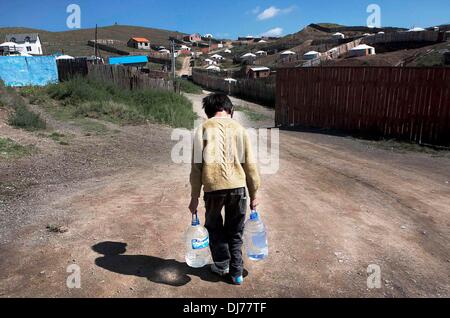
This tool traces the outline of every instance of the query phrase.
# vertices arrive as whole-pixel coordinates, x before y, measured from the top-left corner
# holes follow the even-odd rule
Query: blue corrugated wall
[[[6,86],[20,87],[23,86],[43,86],[52,83],[58,83],[58,72],[55,56],[35,56],[31,57],[13,56],[0,56],[0,79],[4,82]]]

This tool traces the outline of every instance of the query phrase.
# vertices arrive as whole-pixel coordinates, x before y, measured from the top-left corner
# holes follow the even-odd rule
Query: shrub
[[[46,124],[39,115],[31,111],[24,105],[18,105],[15,110],[15,112],[10,115],[8,119],[8,123],[13,126],[26,129],[31,131],[35,130],[44,129],[46,128]]]
[[[90,79],[80,78],[75,79],[58,84],[48,86],[46,90],[48,95],[54,99],[62,102],[65,113],[69,112],[73,117],[86,117],[104,119],[114,122],[125,123],[138,123],[148,119],[152,120],[156,122],[173,126],[191,128],[197,115],[193,112],[191,102],[185,97],[173,92],[147,89],[143,90],[131,91],[101,82]]]

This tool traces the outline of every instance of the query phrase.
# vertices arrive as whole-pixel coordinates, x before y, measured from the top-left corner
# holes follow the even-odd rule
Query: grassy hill
[[[43,46],[44,54],[52,54],[63,50],[65,54],[76,56],[80,56],[93,55],[94,49],[87,45],[87,41],[95,39],[95,29],[84,29],[56,32],[51,32],[43,30],[39,30],[26,28],[0,28],[0,42],[4,41],[6,34],[13,33],[39,33]],[[167,46],[170,44],[168,40],[170,36],[181,38],[184,34],[179,32],[150,28],[134,26],[114,25],[115,26],[101,27],[98,28],[98,39],[105,39],[119,41],[123,42],[120,46],[121,49],[126,49],[126,42],[132,37],[146,37],[154,44]],[[99,52],[105,56],[114,55],[106,52]],[[129,51],[133,51],[131,48]]]

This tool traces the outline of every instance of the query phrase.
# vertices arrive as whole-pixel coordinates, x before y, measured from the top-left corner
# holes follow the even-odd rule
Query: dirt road
[[[190,55],[189,57],[184,57],[183,59],[182,66],[180,70],[177,70],[177,76],[180,77],[184,75],[191,76],[192,74],[192,68],[190,65],[191,59]]]
[[[380,148],[377,143],[321,134],[284,131],[280,133],[280,169],[276,175],[263,175],[260,197],[262,216],[269,229],[270,258],[262,263],[245,262],[249,273],[244,286],[236,287],[219,280],[206,269],[192,270],[185,265],[183,257],[183,234],[191,219],[186,207],[189,200],[189,165],[171,163],[170,151],[174,142],[170,140],[171,128],[150,125],[146,127],[115,127],[117,132],[100,136],[81,136],[74,133],[74,145],[64,150],[65,156],[42,153],[40,159],[24,159],[18,163],[1,163],[2,170],[8,168],[25,178],[44,164],[38,160],[46,160],[48,166],[60,161],[79,162],[89,154],[90,170],[82,165],[55,167],[50,177],[42,173],[28,189],[29,194],[9,199],[0,207],[3,216],[18,215],[21,222],[5,217],[1,227],[0,266],[0,296],[127,297],[352,297],[450,297],[450,158],[447,153],[421,153]],[[75,263],[81,269],[81,289],[66,287],[67,266]],[[369,265],[379,266],[381,270],[381,288],[369,289],[367,283]],[[69,230],[65,233],[50,233],[45,229],[48,224],[66,225]],[[256,105],[234,100],[256,111],[273,116],[272,112]],[[189,96],[199,111],[201,96]],[[12,180],[16,174],[1,175]],[[267,126],[267,121],[252,126]],[[102,162],[108,162],[109,168],[103,167]]]

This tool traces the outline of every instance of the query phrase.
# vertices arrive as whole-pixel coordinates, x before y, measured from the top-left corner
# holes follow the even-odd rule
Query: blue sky
[[[81,28],[92,28],[96,23],[100,26],[112,25],[116,22],[120,24],[145,26],[179,31],[189,33],[193,32],[210,33],[218,37],[234,38],[240,35],[260,35],[268,32],[283,35],[296,32],[311,22],[330,22],[348,25],[365,25],[369,15],[366,11],[368,5],[374,3],[381,7],[381,26],[426,27],[439,24],[450,23],[450,0],[355,0],[333,1],[273,0],[170,0],[68,0],[16,0],[12,1],[0,0],[0,27],[13,26],[29,27],[54,31],[68,30],[66,23],[67,16],[66,7],[73,3],[81,6]]]

